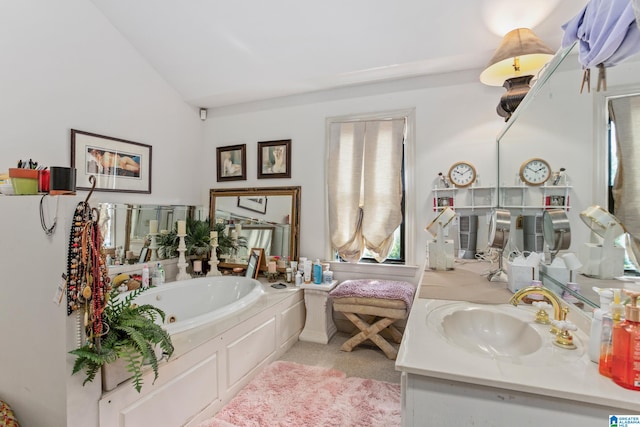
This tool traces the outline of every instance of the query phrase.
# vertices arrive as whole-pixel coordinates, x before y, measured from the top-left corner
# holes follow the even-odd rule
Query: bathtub
[[[216,277],[204,277],[169,283],[145,291],[134,300],[136,304],[150,304],[164,311],[165,315],[164,327],[171,336],[215,321],[224,318],[256,303],[264,293],[261,283],[254,279],[237,276],[220,276]]]
[[[98,400],[99,425],[91,427],[136,427],[152,425],[195,427],[211,417],[235,396],[264,366],[280,357],[297,342],[305,321],[305,309],[302,288],[292,286],[282,289],[274,289],[255,280],[233,275],[173,282],[147,290],[136,298],[137,303],[150,303],[166,312],[166,325],[175,349],[173,355],[159,362],[159,379],[155,380],[150,366],[143,374],[144,384],[140,393],[136,393],[128,380],[103,393]]]

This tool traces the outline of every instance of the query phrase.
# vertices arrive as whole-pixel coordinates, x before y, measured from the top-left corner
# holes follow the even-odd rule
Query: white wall
[[[205,180],[207,186],[218,187],[298,185],[302,186],[301,215],[301,255],[312,259],[325,257],[329,247],[325,225],[325,120],[330,117],[415,108],[416,122],[414,189],[411,196],[415,197],[416,215],[415,257],[411,262],[421,266],[426,255],[427,233],[422,230],[436,216],[432,209],[431,188],[438,172],[446,173],[455,161],[468,160],[475,164],[482,179],[482,185],[496,184],[496,136],[504,122],[494,111],[503,89],[486,87],[478,82],[478,73],[470,72],[444,76],[410,79],[400,82],[337,90],[327,93],[294,97],[256,104],[212,110],[206,124],[204,158],[215,159],[215,147],[247,143],[247,181],[217,183],[214,167],[206,169]],[[292,139],[292,179],[257,180],[257,141]]]
[[[133,201],[137,203],[200,204],[200,155],[204,129],[196,108],[187,105],[156,73],[89,2],[77,0],[0,2],[0,51],[3,57],[0,72],[0,148],[0,172],[14,166],[18,159],[34,159],[45,165],[70,166],[70,129],[77,129],[153,145],[153,167],[152,194],[94,193],[91,201],[94,206],[99,201]],[[65,306],[52,303],[59,277],[66,269],[67,243],[71,212],[87,192],[79,192],[77,197],[61,197],[57,229],[50,239],[41,229],[38,208],[40,196],[0,197],[0,336],[2,340],[0,355],[0,398],[9,402],[23,426],[93,426],[97,417],[97,390],[93,387],[80,387],[80,376],[70,377],[71,356],[66,353],[75,346],[73,319],[67,319]],[[47,223],[52,224],[56,204],[54,198],[47,197]]]

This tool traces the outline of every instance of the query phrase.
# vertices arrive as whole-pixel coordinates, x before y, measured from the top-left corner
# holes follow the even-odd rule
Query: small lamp
[[[495,86],[503,86],[507,91],[501,98],[497,108],[497,113],[507,121],[530,89],[530,81],[534,76],[553,56],[555,52],[543,43],[529,28],[518,28],[507,33],[491,59],[488,66],[480,75],[480,81],[486,85]]]

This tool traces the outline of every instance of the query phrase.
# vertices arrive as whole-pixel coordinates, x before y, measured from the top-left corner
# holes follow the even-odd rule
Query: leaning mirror
[[[239,188],[231,189],[210,189],[210,218],[218,224],[223,223],[229,229],[239,230],[240,236],[246,240],[244,247],[239,247],[237,253],[233,255],[233,260],[223,260],[219,266],[223,267],[227,264],[245,264],[249,256],[249,248],[263,248],[266,256],[277,256],[283,259],[297,260],[299,249],[299,221],[300,187],[288,187]]]

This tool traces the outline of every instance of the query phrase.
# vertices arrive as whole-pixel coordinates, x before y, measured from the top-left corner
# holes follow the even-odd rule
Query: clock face
[[[522,181],[529,185],[541,185],[549,179],[551,175],[551,168],[548,162],[539,158],[534,158],[526,161],[521,165],[519,174]]]
[[[476,178],[476,171],[474,167],[471,163],[467,162],[458,162],[451,166],[449,173],[449,178],[451,182],[455,185],[459,187],[465,187],[469,186],[475,182]]]

